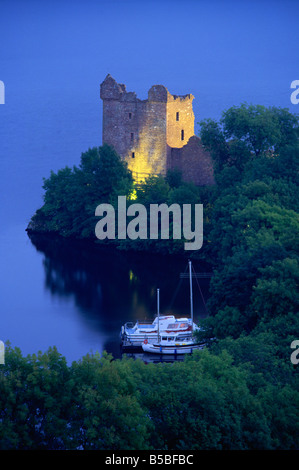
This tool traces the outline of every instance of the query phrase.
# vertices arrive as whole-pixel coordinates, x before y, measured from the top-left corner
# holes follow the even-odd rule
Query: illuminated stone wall
[[[188,160],[185,152],[175,152],[186,148],[194,151],[197,147],[187,145],[189,140],[194,134],[194,115],[192,107],[193,95],[178,96],[170,94],[163,85],[155,85],[150,88],[147,100],[139,100],[134,92],[127,92],[125,85],[118,83],[108,74],[101,86],[101,97],[103,101],[103,129],[102,142],[112,146],[121,157],[127,161],[129,169],[133,170],[133,176],[141,180],[150,174],[166,174],[167,169],[175,165],[181,168]],[[192,163],[192,171],[184,168],[184,174],[187,178],[189,174],[194,178],[193,172],[195,168]],[[194,155],[190,160],[194,161]]]
[[[180,148],[187,144],[189,138],[194,135],[194,115],[192,106],[192,102],[194,98],[193,95],[179,96],[169,94],[168,93],[167,110],[167,143],[169,147]]]
[[[127,92],[125,85],[119,85],[115,81],[109,74],[101,85],[101,97],[103,101],[103,134],[102,138],[103,142],[113,146],[118,154],[127,161],[129,168],[134,172],[147,175],[152,173],[157,174],[166,172],[166,157],[167,153],[166,132],[166,117],[167,91],[165,88],[159,85],[151,88],[148,94],[148,100],[141,100],[137,98],[135,93]]]

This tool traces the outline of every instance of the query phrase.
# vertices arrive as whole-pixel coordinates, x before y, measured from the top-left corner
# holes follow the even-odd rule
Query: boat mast
[[[158,342],[160,342],[160,338],[159,323],[160,315],[159,300],[159,290],[160,290],[158,287],[157,292],[157,306],[158,322]]]
[[[189,261],[189,269],[190,287],[190,310],[191,314],[192,328],[192,335],[193,333],[193,301],[192,284],[192,267],[190,259]]]

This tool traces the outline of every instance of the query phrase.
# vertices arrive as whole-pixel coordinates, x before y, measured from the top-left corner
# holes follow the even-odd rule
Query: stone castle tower
[[[163,85],[155,85],[150,88],[147,100],[139,100],[134,92],[127,92],[125,85],[119,84],[108,74],[101,85],[100,95],[103,102],[103,129],[102,142],[112,146],[121,157],[126,161],[136,180],[140,180],[151,174],[165,174],[168,169],[178,168],[182,173],[183,179],[201,185],[214,184],[212,161],[209,153],[203,149],[200,139],[194,135],[194,115],[192,105],[194,95],[188,94],[183,96],[171,95]]]

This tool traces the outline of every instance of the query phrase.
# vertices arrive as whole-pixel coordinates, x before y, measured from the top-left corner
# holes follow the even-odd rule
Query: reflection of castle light
[[[137,193],[135,187],[129,196],[128,199],[131,200],[136,200],[137,198]]]
[[[212,161],[209,153],[204,150],[199,138],[194,135],[194,115],[192,105],[194,95],[188,94],[183,96],[171,95],[163,85],[153,85],[148,92],[148,100],[139,100],[134,92],[127,92],[125,85],[119,84],[108,74],[101,86],[101,97],[103,101],[103,131],[102,142],[112,146],[121,157],[128,163],[128,167],[133,173],[134,179],[140,182],[151,174],[157,175],[161,174],[165,175],[168,169],[176,168],[180,169],[184,180],[191,181],[201,185],[214,183]]]

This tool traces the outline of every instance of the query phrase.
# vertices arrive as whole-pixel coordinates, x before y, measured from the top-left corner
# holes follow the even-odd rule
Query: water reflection
[[[180,274],[186,270],[187,260],[157,255],[122,252],[79,241],[73,241],[38,235],[31,235],[30,238],[37,251],[43,253],[43,263],[45,275],[45,287],[53,298],[65,298],[72,297],[81,316],[81,320],[90,325],[93,330],[97,332],[105,350],[117,357],[121,356],[119,335],[122,324],[127,321],[146,320],[152,320],[156,313],[157,304],[156,293],[158,286],[160,290],[160,314],[171,312],[176,315],[190,316],[189,293],[189,279],[180,279]],[[206,315],[204,299],[208,298],[208,279],[200,279],[200,287],[203,300],[194,282],[194,321]],[[195,263],[194,267],[197,272],[206,271],[206,268]]]

